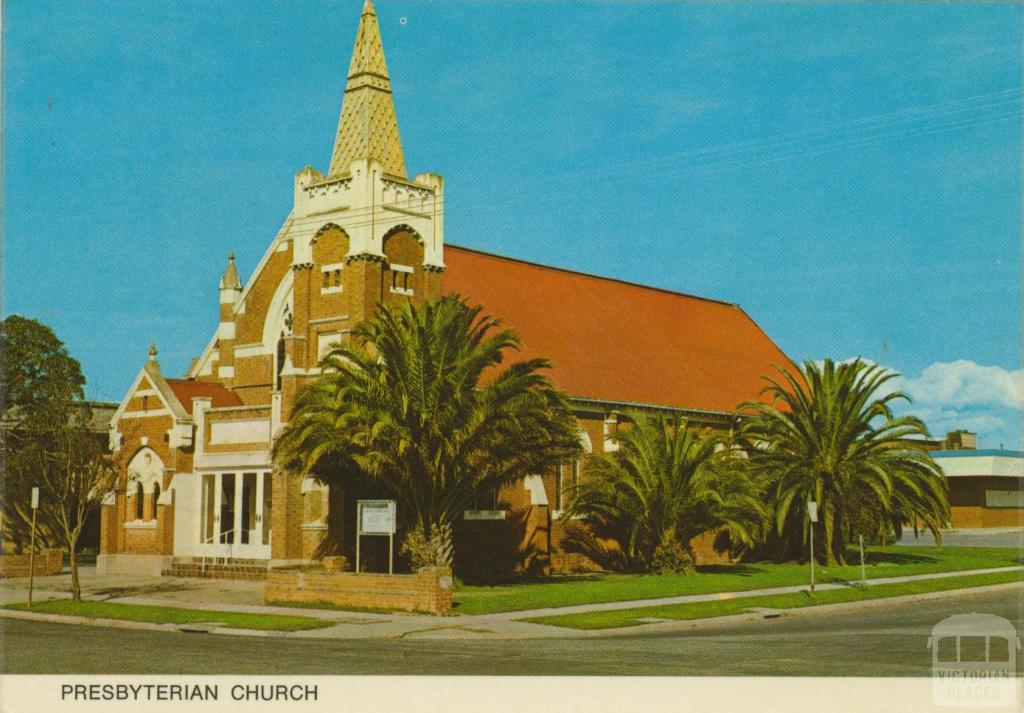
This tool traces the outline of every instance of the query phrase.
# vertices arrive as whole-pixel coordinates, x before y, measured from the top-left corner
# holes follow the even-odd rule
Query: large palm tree
[[[741,406],[740,436],[748,442],[751,469],[773,483],[775,526],[786,550],[808,543],[807,501],[818,502],[820,551],[826,562],[844,561],[853,521],[873,521],[898,531],[902,523],[916,516],[940,539],[939,528],[949,520],[946,479],[931,457],[914,439],[929,435],[924,423],[912,416],[894,417],[891,406],[896,401],[910,398],[885,386],[898,374],[859,359],[837,364],[827,359],[820,365],[807,360],[798,373],[779,368],[780,378],[764,377],[768,383],[762,393],[772,397],[772,403],[750,402]]]
[[[613,534],[627,558],[627,566],[640,570],[650,569],[658,551],[668,544],[677,544],[690,553],[690,540],[706,531],[723,532],[734,546],[753,546],[759,540],[765,515],[755,487],[733,454],[721,448],[721,439],[711,434],[702,434],[679,419],[642,412],[629,413],[630,425],[614,437],[620,447],[616,450],[592,456],[587,462],[586,478],[574,489],[565,515],[585,518],[593,525]]]
[[[427,539],[449,529],[457,514],[471,506],[477,496],[532,473],[538,473],[576,454],[579,448],[577,431],[568,400],[542,372],[550,364],[538,358],[505,364],[506,355],[521,348],[516,334],[455,295],[419,304],[380,308],[375,316],[355,329],[349,342],[335,345],[322,361],[323,376],[299,395],[288,424],[275,444],[275,460],[291,472],[310,473],[329,483],[360,476],[376,481],[396,497],[407,521]]]

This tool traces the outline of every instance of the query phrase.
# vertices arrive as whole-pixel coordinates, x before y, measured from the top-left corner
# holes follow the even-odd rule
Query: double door
[[[204,556],[261,559],[270,558],[271,528],[272,483],[270,472],[202,473],[200,493],[200,551]]]

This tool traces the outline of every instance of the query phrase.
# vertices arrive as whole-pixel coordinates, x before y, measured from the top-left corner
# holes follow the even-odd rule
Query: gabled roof
[[[738,305],[517,260],[450,245],[445,248],[444,292],[461,294],[517,331],[524,344],[523,352],[513,358],[547,357],[553,364],[551,376],[572,397],[601,401],[654,405],[707,411],[732,412],[742,401],[758,399],[765,382],[760,377],[774,373],[773,365],[794,369],[789,359]]]
[[[244,405],[236,393],[219,383],[174,379],[166,379],[167,384],[178,401],[187,412],[192,413],[192,397],[206,397],[211,399],[211,406],[215,408],[237,406]]]

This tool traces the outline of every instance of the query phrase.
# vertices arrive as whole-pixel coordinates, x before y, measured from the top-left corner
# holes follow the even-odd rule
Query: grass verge
[[[295,631],[329,627],[333,622],[315,618],[290,615],[274,615],[165,607],[158,606],[88,601],[76,602],[62,599],[34,603],[30,610],[25,603],[6,605],[6,609],[31,612],[165,624],[178,624],[217,623],[224,627],[257,630]]]
[[[684,620],[710,618],[745,613],[751,608],[786,609],[868,600],[1022,581],[1023,572],[1014,571],[979,575],[961,576],[898,583],[818,591],[812,599],[807,592],[775,595],[741,597],[712,601],[608,611],[526,618],[521,621],[585,630],[626,627],[649,623],[640,620],[650,618]]]
[[[696,575],[648,575],[602,574],[563,576],[492,585],[456,585],[454,596],[455,614],[483,614],[607,602],[749,590],[803,584],[808,578],[807,562],[784,563],[746,563],[700,566]],[[1014,548],[913,547],[868,547],[866,573],[869,579],[1022,565],[1021,552]],[[851,565],[818,567],[819,582],[846,582],[860,579],[859,555],[852,549],[848,555]]]

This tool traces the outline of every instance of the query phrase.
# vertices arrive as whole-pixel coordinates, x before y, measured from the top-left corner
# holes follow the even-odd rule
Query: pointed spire
[[[356,35],[335,145],[328,174],[334,176],[346,173],[351,163],[357,160],[370,159],[380,162],[386,173],[406,178],[406,171],[390,84],[376,13],[372,0],[366,0]]]
[[[235,256],[233,252],[230,252],[228,258],[228,264],[220,280],[220,289],[231,289],[240,290],[242,287],[235,264]]]
[[[147,367],[152,370],[159,372],[160,366],[157,357],[158,351],[155,342],[152,342],[148,351],[148,356]]]

